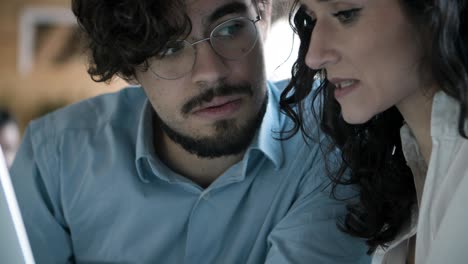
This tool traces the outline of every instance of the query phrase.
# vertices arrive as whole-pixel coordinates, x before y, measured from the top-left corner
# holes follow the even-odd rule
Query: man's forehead
[[[252,0],[186,0],[185,2],[187,6],[191,7],[192,8],[196,8],[197,6],[200,8],[205,8],[205,9],[211,5],[212,6],[217,6],[227,4],[233,2],[238,2],[246,4],[252,2]]]
[[[247,11],[252,4],[252,0],[187,0],[187,12],[190,18],[195,20],[198,16],[204,23],[209,23],[218,19],[219,18],[232,13],[242,13]]]

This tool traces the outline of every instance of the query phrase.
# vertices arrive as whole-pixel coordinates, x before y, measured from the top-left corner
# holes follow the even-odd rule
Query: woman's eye
[[[316,21],[315,17],[308,12],[307,12],[305,7],[303,6],[299,9],[298,14],[303,17],[303,24],[302,26],[307,29],[312,29],[315,24]]]
[[[315,23],[315,19],[310,16],[311,15],[306,14],[304,21],[304,25],[306,28],[313,27],[313,26]]]
[[[339,21],[344,24],[350,23],[355,21],[355,20],[359,15],[362,8],[352,8],[354,9],[345,10],[337,12],[332,15],[337,18],[338,18]]]

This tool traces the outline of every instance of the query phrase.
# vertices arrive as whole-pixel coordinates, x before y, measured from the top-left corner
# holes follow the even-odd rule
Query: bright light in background
[[[299,45],[299,40],[292,30],[287,17],[285,17],[276,21],[272,26],[265,44],[265,55],[266,69],[268,80],[277,81],[291,78],[291,69],[297,57]]]

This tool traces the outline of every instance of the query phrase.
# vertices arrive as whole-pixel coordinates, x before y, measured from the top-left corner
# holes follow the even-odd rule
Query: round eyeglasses
[[[191,43],[185,40],[177,40],[168,42],[163,50],[157,55],[149,60],[149,70],[158,77],[167,80],[173,80],[181,78],[191,72],[195,64],[196,58],[196,50],[194,46],[207,40],[215,52],[221,57],[228,60],[237,60],[248,54],[254,47],[258,39],[258,32],[255,23],[262,19],[259,15],[255,21],[244,17],[233,18],[223,22],[216,26],[211,32],[209,38],[202,39]]]

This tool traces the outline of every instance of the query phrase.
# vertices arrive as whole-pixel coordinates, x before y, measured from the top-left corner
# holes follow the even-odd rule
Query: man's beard
[[[155,111],[155,124],[159,126],[163,132],[174,142],[178,144],[188,152],[203,158],[214,158],[223,156],[239,154],[247,149],[261,125],[263,118],[265,114],[268,101],[268,97],[266,92],[261,106],[257,114],[240,125],[233,119],[222,120],[218,121],[214,124],[215,130],[214,136],[194,137],[185,135],[173,129],[159,117]],[[253,97],[253,89],[251,85],[247,84],[235,85],[236,86],[224,84],[224,85],[211,89],[192,99],[182,107],[182,114],[187,115],[194,108],[206,102],[210,101],[216,96],[225,96],[237,94],[247,94]],[[260,87],[255,87],[255,89],[260,89]]]

